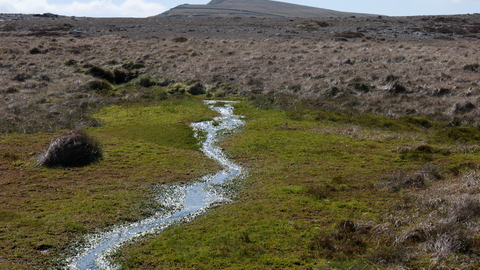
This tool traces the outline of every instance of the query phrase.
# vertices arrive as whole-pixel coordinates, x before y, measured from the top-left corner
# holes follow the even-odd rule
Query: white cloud
[[[74,16],[107,17],[145,17],[159,14],[165,11],[167,9],[163,5],[156,3],[151,3],[140,0],[126,0],[122,3],[116,4],[109,0],[95,0],[83,3],[75,1],[68,4],[49,4],[47,0],[22,0],[18,1],[6,0],[0,0],[0,12],[5,13],[24,13],[28,14],[35,13],[46,13],[48,12],[61,15]]]

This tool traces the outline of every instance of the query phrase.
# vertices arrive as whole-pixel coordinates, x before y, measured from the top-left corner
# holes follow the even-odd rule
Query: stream
[[[232,102],[218,101],[204,101],[212,109],[222,115],[210,121],[199,122],[191,124],[197,138],[204,141],[201,150],[207,156],[219,162],[224,169],[215,174],[205,176],[192,184],[164,185],[159,188],[157,200],[165,210],[156,214],[152,217],[133,223],[116,226],[109,231],[86,236],[86,244],[77,250],[78,254],[67,260],[68,265],[67,269],[77,270],[116,269],[120,267],[113,264],[107,258],[124,244],[139,237],[156,233],[174,224],[188,221],[203,213],[211,206],[218,203],[228,202],[228,184],[243,175],[242,168],[226,158],[222,151],[218,146],[218,142],[223,138],[239,130],[244,123],[239,117],[233,114]]]

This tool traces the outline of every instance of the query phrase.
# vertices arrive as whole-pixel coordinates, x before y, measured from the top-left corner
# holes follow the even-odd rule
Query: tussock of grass
[[[102,149],[100,143],[93,138],[87,135],[84,130],[74,129],[52,140],[48,149],[39,159],[38,165],[43,166],[56,167],[54,166],[71,167],[77,167],[89,165],[101,159],[102,155]]]

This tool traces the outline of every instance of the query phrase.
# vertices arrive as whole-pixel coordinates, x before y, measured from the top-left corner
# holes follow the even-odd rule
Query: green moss
[[[480,141],[480,129],[471,127],[448,127],[443,130],[438,130],[437,135],[441,140],[441,138],[445,138],[451,141],[458,141],[465,142]]]
[[[2,167],[2,179],[0,189],[4,195],[0,197],[0,269],[29,269],[33,266],[37,268],[56,269],[65,266],[62,258],[70,254],[68,248],[86,233],[117,224],[134,221],[153,214],[161,207],[155,200],[154,190],[158,184],[193,181],[206,174],[219,170],[219,165],[204,156],[198,150],[198,142],[193,137],[189,123],[209,119],[217,114],[207,108],[200,99],[181,99],[140,106],[112,106],[103,108],[95,117],[102,120],[104,126],[88,129],[88,133],[95,137],[102,143],[104,150],[104,159],[98,163],[90,166],[78,168],[52,168],[34,167],[35,161],[34,157],[47,148],[51,139],[62,133],[54,134],[10,134],[0,137],[0,152],[9,154],[0,156]],[[17,166],[12,163],[11,156],[23,164]]]
[[[276,269],[300,269],[327,266],[340,269],[381,267],[365,259],[369,256],[375,257],[372,250],[378,245],[378,239],[368,226],[360,230],[345,231],[338,225],[348,222],[371,222],[394,207],[400,195],[387,192],[376,185],[384,175],[400,168],[407,170],[418,167],[431,160],[440,164],[464,164],[466,159],[475,164],[479,158],[477,154],[458,153],[446,150],[449,146],[438,141],[431,131],[439,125],[420,118],[394,119],[370,115],[354,115],[314,110],[289,110],[285,111],[258,109],[246,103],[239,103],[236,112],[247,116],[247,124],[243,131],[226,139],[222,145],[230,157],[240,162],[249,169],[249,176],[235,203],[219,206],[193,222],[168,229],[154,238],[137,245],[131,245],[116,256],[128,268],[137,268],[147,264],[152,266],[173,269],[187,268]],[[339,133],[321,133],[323,129],[332,126],[340,127],[344,123],[354,123],[368,132],[372,132],[389,135],[382,139],[356,138]],[[396,151],[407,145],[411,145],[410,135],[433,143],[410,147],[405,151]],[[408,131],[409,136],[399,136]]]

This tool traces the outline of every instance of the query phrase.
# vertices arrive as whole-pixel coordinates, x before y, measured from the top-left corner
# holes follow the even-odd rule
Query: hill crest
[[[344,12],[307,6],[299,5],[276,1],[266,0],[213,0],[205,5],[192,5],[186,4],[178,6],[156,16],[159,17],[288,17],[317,18],[340,17],[363,16],[374,16],[371,14],[367,14]]]

